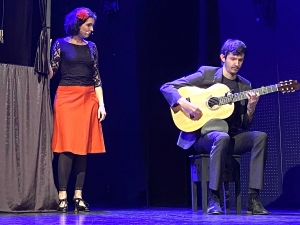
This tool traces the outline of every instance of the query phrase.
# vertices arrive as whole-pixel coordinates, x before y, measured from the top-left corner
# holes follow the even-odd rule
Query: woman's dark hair
[[[220,55],[221,54],[223,54],[225,57],[226,58],[229,53],[232,53],[234,55],[238,55],[245,54],[245,56],[247,52],[247,48],[246,46],[242,41],[238,40],[228,39],[223,45],[221,49]]]
[[[66,15],[64,24],[64,28],[67,35],[72,36],[77,35],[79,34],[80,26],[85,23],[88,18],[93,18],[96,22],[97,17],[96,14],[89,9],[88,8],[80,7],[82,8],[77,8],[70,12],[70,13]]]

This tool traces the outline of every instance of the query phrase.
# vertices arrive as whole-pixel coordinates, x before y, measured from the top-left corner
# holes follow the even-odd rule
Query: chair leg
[[[192,202],[192,209],[195,213],[198,209],[197,196],[197,183],[192,180],[191,182],[191,186]]]
[[[202,197],[202,213],[207,213],[207,195],[208,191],[207,190],[208,174],[209,162],[209,158],[202,158],[201,161],[201,179]]]
[[[241,193],[240,188],[241,190],[240,185],[240,180],[239,180],[235,182],[235,188],[236,204],[236,212],[237,214],[241,214],[242,213],[241,200],[241,195],[240,191]]]
[[[224,211],[226,214],[230,213],[230,209],[229,196],[229,182],[223,182],[223,191]]]
[[[240,158],[241,157],[235,159],[236,166],[235,164],[235,188],[236,204],[236,212],[237,214],[241,214],[242,213],[241,198],[241,190],[240,173]]]
[[[202,213],[206,214],[207,212],[207,181],[203,181],[201,182],[202,192]]]

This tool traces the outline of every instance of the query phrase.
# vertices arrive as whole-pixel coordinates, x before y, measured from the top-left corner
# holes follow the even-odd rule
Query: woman
[[[58,162],[59,202],[58,211],[63,212],[67,212],[68,205],[66,189],[73,163],[76,175],[76,181],[74,197],[75,207],[75,211],[89,211],[88,205],[82,198],[82,191],[84,183],[88,153],[104,153],[105,149],[101,124],[106,115],[103,98],[102,83],[99,75],[98,64],[98,54],[96,45],[92,42],[84,40],[93,32],[93,28],[96,20],[96,15],[89,8],[77,8],[68,14],[65,18],[64,28],[68,36],[58,40],[53,44],[50,73],[50,78],[60,69],[62,77],[57,90],[54,106],[54,130],[52,140],[52,148],[54,152],[59,154]]]

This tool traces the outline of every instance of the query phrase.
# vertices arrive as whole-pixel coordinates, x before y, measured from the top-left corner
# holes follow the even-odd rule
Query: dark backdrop
[[[159,87],[166,82],[194,72],[203,64],[219,66],[219,50],[223,42],[228,38],[238,38],[244,41],[250,50],[240,74],[252,81],[254,87],[276,83],[281,80],[292,79],[299,79],[299,68],[298,58],[300,34],[297,29],[300,21],[297,15],[298,1],[293,0],[288,3],[283,0],[277,0],[272,13],[276,12],[275,22],[266,21],[266,13],[270,8],[262,7],[253,1],[225,0],[176,1],[164,0],[118,0],[120,10],[107,12],[104,7],[115,0],[88,0],[83,4],[80,0],[70,1],[52,0],[52,20],[51,37],[55,39],[64,36],[63,25],[64,15],[74,8],[81,6],[89,7],[99,15],[94,34],[91,38],[98,46],[100,57],[100,70],[104,87],[104,96],[108,115],[103,125],[107,154],[90,156],[84,197],[93,205],[113,206],[147,205],[154,206],[188,206],[190,202],[188,155],[194,151],[184,151],[176,146],[178,131],[172,123],[168,106],[159,91]],[[254,129],[265,131],[269,134],[269,156],[266,174],[265,189],[262,193],[264,201],[274,207],[298,207],[300,200],[296,192],[299,188],[299,104],[299,92],[287,95],[274,94],[262,97],[258,106]],[[39,34],[39,29],[35,32],[33,27],[38,27],[30,3],[20,6],[14,1],[6,1],[7,10],[12,13],[27,10],[28,15],[12,21],[5,18],[5,45],[0,45],[0,62],[28,65],[32,65],[32,56],[36,49],[35,44]],[[246,196],[249,153],[243,159],[242,175],[243,179],[243,196]],[[58,76],[51,83],[53,97],[58,80]],[[18,32],[24,28],[25,20],[29,31]],[[276,1],[263,1],[271,3]],[[23,53],[28,52],[29,56]]]
[[[189,174],[186,169],[188,164],[186,152],[182,151],[176,144],[178,131],[171,121],[170,111],[166,102],[163,98],[159,90],[160,86],[165,82],[180,77],[181,75],[191,73],[197,69],[198,63],[199,35],[199,5],[198,1],[188,1],[190,2],[165,0],[163,1],[154,0],[144,2],[144,8],[141,8],[137,20],[143,22],[138,24],[137,53],[140,104],[143,135],[143,145],[147,160],[149,205],[154,206],[180,206],[187,205],[189,200],[189,187],[188,182]]]

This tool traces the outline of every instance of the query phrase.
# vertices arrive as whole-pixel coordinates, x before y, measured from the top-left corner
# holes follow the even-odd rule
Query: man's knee
[[[228,142],[230,141],[230,137],[227,133],[223,132],[214,132],[214,140],[220,142]]]
[[[255,141],[267,141],[268,136],[267,135],[265,132],[257,131],[253,131],[253,136]]]

